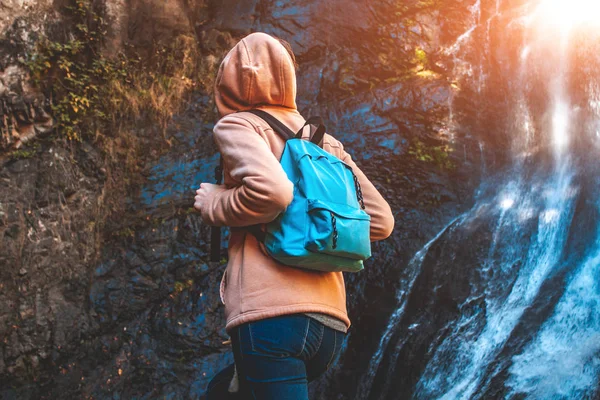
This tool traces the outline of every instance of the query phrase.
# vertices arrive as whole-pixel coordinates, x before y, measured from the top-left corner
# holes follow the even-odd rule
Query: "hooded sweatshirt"
[[[242,324],[267,318],[296,313],[319,313],[341,320],[348,328],[351,324],[347,314],[344,279],[341,272],[319,272],[282,265],[266,254],[262,245],[243,227],[271,222],[291,203],[294,189],[279,161],[286,143],[263,120],[253,114],[238,111],[261,109],[276,117],[293,131],[299,130],[305,121],[296,108],[296,78],[294,64],[289,54],[278,40],[264,33],[254,33],[242,39],[227,55],[219,68],[215,86],[215,97],[220,119],[214,129],[214,138],[223,158],[224,170],[224,184],[204,201],[201,210],[203,221],[210,225],[232,227],[228,249],[229,259],[221,284],[221,297],[225,307],[227,331]],[[339,158],[353,168],[361,184],[366,211],[371,216],[370,235],[371,241],[381,240],[389,236],[393,230],[394,220],[389,206],[373,185],[354,163],[339,141],[326,133],[323,142],[323,149]]]

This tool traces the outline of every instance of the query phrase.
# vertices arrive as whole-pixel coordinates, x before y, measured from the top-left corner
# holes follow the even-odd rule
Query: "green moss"
[[[407,26],[411,26],[415,24],[415,22],[413,19],[409,19],[408,16],[412,15],[425,10],[432,9],[438,9],[443,4],[443,0],[419,0],[414,4],[409,6],[405,4],[407,2],[401,2],[399,1],[395,3],[395,16],[399,18],[404,18],[403,23]]]
[[[135,236],[135,231],[132,229],[128,227],[115,232],[114,235],[115,236],[125,238],[125,237],[129,237],[131,238]]]
[[[428,63],[428,59],[427,54],[423,49],[419,48],[415,48],[415,62],[423,66],[427,65]]]
[[[179,294],[185,290],[187,289],[191,289],[194,283],[193,279],[189,279],[185,281],[176,281],[174,284],[174,289],[173,293],[175,294]]]
[[[123,65],[100,56],[103,38],[107,28],[99,10],[95,9],[90,0],[70,0],[63,10],[73,21],[72,25],[66,27],[68,32],[64,37],[56,39],[45,37],[37,43],[36,50],[25,62],[34,83],[50,96],[52,103],[52,110],[56,123],[57,132],[71,140],[81,140],[83,136],[93,133],[106,116],[104,101],[107,97],[107,89],[111,80],[123,78],[127,75]]]
[[[427,146],[421,141],[417,139],[411,145],[409,149],[409,154],[413,156],[420,161],[431,163],[444,170],[452,170],[456,167],[450,158],[450,154],[452,151],[449,145],[431,146]]]
[[[153,54],[143,60],[132,50],[122,52],[110,58],[103,55],[103,43],[107,28],[102,9],[97,8],[92,0],[67,0],[68,4],[63,10],[71,22],[65,26],[63,37],[46,37],[37,42],[36,51],[25,60],[24,64],[28,69],[34,83],[44,91],[51,100],[57,133],[71,140],[91,139],[95,141],[106,136],[117,136],[118,132],[138,125],[138,120],[143,119],[166,130],[166,125],[185,102],[192,89],[210,90],[216,71],[213,66],[203,62],[195,37],[188,35],[180,35],[166,45],[158,46]]]
[[[20,149],[13,151],[10,155],[12,159],[27,159],[31,158],[37,154],[38,154],[40,147],[39,143],[34,143],[30,145]]]
[[[418,9],[423,9],[438,8],[443,4],[442,0],[422,0],[418,1],[415,7]]]

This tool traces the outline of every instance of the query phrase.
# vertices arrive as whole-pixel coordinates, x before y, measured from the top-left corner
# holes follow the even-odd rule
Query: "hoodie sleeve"
[[[390,206],[375,187],[352,159],[350,155],[343,150],[343,145],[338,142],[340,147],[341,152],[340,159],[350,166],[357,177],[361,186],[365,207],[365,211],[371,217],[370,232],[370,237],[371,241],[377,241],[385,239],[390,236],[394,228],[395,221]]]
[[[202,218],[206,224],[218,226],[240,227],[271,222],[291,203],[293,195],[293,186],[279,162],[270,149],[265,139],[260,135],[252,124],[244,119],[236,116],[226,116],[218,122],[214,129],[214,138],[223,158],[225,168],[235,183],[235,187],[214,192],[213,196],[205,201],[201,210]]]

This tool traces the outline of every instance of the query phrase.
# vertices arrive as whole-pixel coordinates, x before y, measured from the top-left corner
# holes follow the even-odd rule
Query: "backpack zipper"
[[[350,170],[353,176],[357,194],[357,198],[360,204],[362,209],[365,210],[365,206],[362,191],[362,189],[359,180],[351,168]]]
[[[333,242],[332,249],[336,249],[337,245],[338,235],[337,227],[337,223],[336,218],[333,212],[330,212],[331,216],[332,225],[333,229]]]

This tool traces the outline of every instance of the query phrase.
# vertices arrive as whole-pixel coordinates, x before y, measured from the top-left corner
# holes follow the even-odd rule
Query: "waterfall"
[[[471,77],[473,73],[473,67],[469,62],[465,61],[463,47],[470,43],[473,33],[480,24],[481,16],[481,0],[476,0],[474,4],[469,7],[470,14],[467,26],[467,30],[457,38],[453,44],[444,50],[444,53],[451,56],[453,60],[452,74],[456,80],[467,77]],[[456,94],[453,92],[448,100],[448,116],[447,129],[450,140],[454,141],[455,130],[454,109],[454,105]]]
[[[600,315],[598,311],[600,304],[600,229],[598,229],[593,240],[593,245],[570,278],[565,291],[557,304],[551,317],[546,320],[534,339],[518,354],[513,356],[506,385],[510,388],[510,395],[526,394],[528,398],[544,399],[551,398],[592,398],[597,387],[600,373]],[[561,136],[561,131],[568,127],[568,109],[564,100],[564,86],[555,81],[555,115],[554,123],[555,157],[561,160],[568,139]],[[589,97],[588,104],[593,116],[589,131],[590,135],[598,135],[598,128],[600,120],[600,94],[597,89],[600,81],[587,82]],[[596,201],[596,209],[600,214],[600,202]],[[597,194],[600,188],[596,187],[593,192]],[[564,51],[567,42],[565,39],[562,50]],[[564,74],[564,63],[560,69]]]
[[[581,167],[575,144],[590,135],[598,142],[600,134],[600,106],[597,77],[591,77],[587,83],[589,95],[588,104],[592,114],[587,124],[581,124],[581,107],[572,99],[574,32],[588,17],[577,19],[572,11],[558,21],[550,18],[560,1],[543,0],[528,2],[508,24],[521,28],[522,44],[519,50],[517,69],[510,79],[514,90],[509,101],[513,114],[509,127],[512,139],[513,166],[500,176],[490,177],[472,209],[442,231],[415,256],[408,267],[413,277],[406,290],[410,291],[429,248],[452,237],[449,231],[468,231],[475,221],[492,220],[489,245],[479,264],[480,285],[462,305],[480,301],[482,306],[477,314],[463,313],[440,329],[423,356],[427,361],[412,390],[412,399],[488,399],[490,390],[497,396],[539,399],[569,398],[591,398],[597,389],[600,373],[600,317],[597,311],[600,304],[600,232],[577,232],[575,220],[590,192],[597,193],[597,177],[585,178],[591,168]],[[392,315],[361,387],[360,399],[366,398],[377,373],[388,374],[387,383],[394,379],[393,371],[379,371],[383,359],[393,368],[398,362],[398,353],[405,344],[401,336],[396,346],[390,346],[390,339],[397,331],[406,334],[407,328],[398,328],[408,306],[404,290],[398,297],[398,308]],[[460,68],[453,71],[459,76],[471,67],[459,54],[479,26],[487,26],[485,56],[489,58],[490,21],[480,22],[480,2],[478,1],[473,25],[447,50]],[[537,311],[536,307],[546,307],[552,312],[534,326],[525,316]],[[580,256],[566,252],[572,237],[589,244]],[[548,295],[543,289],[558,282],[564,269],[564,284],[556,295]],[[381,390],[383,398],[408,398],[391,392],[387,386]],[[480,74],[474,85],[481,93],[484,62],[480,61]],[[496,12],[491,18],[501,16],[501,2],[496,1]],[[596,212],[591,214],[595,219],[600,213],[600,203],[594,199]],[[460,263],[449,260],[446,268],[460,268]],[[518,337],[521,331],[533,332],[529,337]],[[456,246],[471,246],[470,241]]]
[[[600,370],[600,294],[600,230],[596,236],[596,245],[588,257],[571,279],[551,318],[545,322],[535,339],[518,355],[514,356],[507,385],[511,388],[511,395],[526,393],[529,398],[545,399],[556,398],[591,398],[596,387]]]
[[[560,196],[562,187],[557,190],[553,190],[557,182],[553,182],[539,191],[549,191],[545,204],[537,208],[538,222],[537,237],[520,250],[527,254],[525,263],[520,267],[516,279],[512,285],[510,281],[497,282],[486,289],[486,326],[480,333],[476,324],[469,326],[470,316],[456,324],[453,332],[444,339],[423,374],[417,386],[416,397],[424,399],[448,399],[471,398],[481,382],[486,372],[485,367],[495,359],[522,316],[525,309],[531,305],[545,279],[560,259],[565,240],[563,233],[563,226],[568,225],[572,214],[572,198],[568,196]],[[519,233],[521,216],[535,206],[537,196],[541,193],[525,193],[522,188],[518,191],[512,192],[509,201],[503,197],[497,199],[498,206],[503,207],[500,216],[489,258],[484,265],[484,270],[491,268],[509,270],[512,266],[515,248],[508,253],[509,257],[502,258],[498,256],[498,232],[505,227],[503,235]],[[447,358],[454,359],[453,363],[444,363]],[[561,184],[568,184],[567,180]]]
[[[443,234],[460,220],[464,216],[460,216],[453,220],[420,250],[416,254],[408,264],[406,276],[403,280],[402,288],[398,292],[396,296],[398,303],[398,307],[392,315],[384,332],[380,340],[378,348],[370,362],[367,372],[360,382],[358,391],[357,398],[362,399],[368,398],[376,372],[379,367],[385,351],[389,343],[394,329],[399,322],[405,309],[408,296],[419,273],[423,261],[431,245]]]

